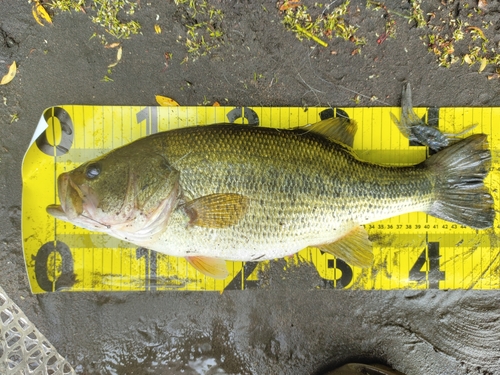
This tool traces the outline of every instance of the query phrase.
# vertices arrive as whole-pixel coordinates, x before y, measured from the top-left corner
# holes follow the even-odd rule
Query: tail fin
[[[488,148],[487,135],[483,134],[476,134],[462,140],[432,156],[423,163],[427,168],[431,169],[436,177],[436,183],[435,187],[436,199],[427,213],[439,218],[478,229],[488,228],[492,226],[495,218],[494,201],[484,184],[484,179],[488,174],[491,163],[491,153]]]

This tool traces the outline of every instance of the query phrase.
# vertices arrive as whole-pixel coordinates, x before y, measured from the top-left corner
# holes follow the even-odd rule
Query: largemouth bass
[[[372,245],[362,225],[409,212],[421,211],[442,219],[480,229],[492,226],[495,214],[492,197],[484,186],[483,181],[489,170],[491,158],[486,134],[473,135],[439,152],[420,164],[406,167],[383,166],[358,160],[351,148],[357,124],[347,119],[333,118],[306,127],[289,130],[229,124],[190,127],[154,134],[112,151],[58,177],[59,205],[48,206],[47,211],[57,218],[91,230],[100,231],[142,247],[170,255],[184,257],[202,273],[217,278],[227,277],[225,260],[256,261],[278,258],[293,254],[308,246],[315,246],[342,259],[355,266],[366,267],[372,264]]]

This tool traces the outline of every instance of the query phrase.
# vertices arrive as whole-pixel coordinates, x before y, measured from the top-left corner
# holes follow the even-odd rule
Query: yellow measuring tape
[[[270,262],[228,262],[229,276],[223,280],[216,280],[200,274],[183,259],[164,255],[59,221],[46,213],[46,207],[57,202],[56,180],[58,175],[110,150],[152,133],[188,126],[227,122],[258,126],[289,128],[316,122],[322,118],[339,115],[346,116],[358,122],[359,128],[354,140],[354,148],[362,159],[379,163],[402,165],[415,164],[428,157],[428,148],[410,144],[391,120],[391,113],[400,118],[400,107],[343,108],[192,107],[76,106],[50,107],[44,113],[23,162],[23,187],[22,232],[26,265],[32,292],[41,293],[62,290],[79,291],[183,290],[212,291],[258,288],[260,273]],[[500,250],[495,231],[500,228],[497,220],[493,229],[478,231],[431,217],[423,213],[413,213],[370,224],[366,228],[374,240],[374,264],[369,270],[352,267],[341,260],[313,248],[305,249],[286,261],[287,266],[307,262],[315,266],[322,281],[318,287],[324,288],[375,289],[500,289]],[[486,181],[498,210],[500,137],[500,108],[415,108],[416,113],[427,121],[435,123],[444,133],[456,133],[473,124],[479,124],[472,132],[488,134],[493,160],[491,171]]]

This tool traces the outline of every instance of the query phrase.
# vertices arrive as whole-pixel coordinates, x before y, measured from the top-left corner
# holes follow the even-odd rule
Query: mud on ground
[[[450,68],[438,67],[436,54],[428,49],[428,43],[420,38],[426,31],[396,15],[396,37],[377,42],[387,26],[385,12],[366,9],[365,1],[352,1],[349,21],[357,26],[367,42],[358,53],[354,43],[334,38],[326,48],[309,39],[301,42],[280,23],[282,18],[273,1],[210,1],[211,6],[223,11],[221,46],[195,58],[186,51],[188,10],[178,8],[172,1],[142,1],[132,17],[140,23],[142,33],[122,42],[123,58],[109,73],[108,66],[116,60],[116,49],[105,49],[94,33],[104,32],[82,12],[55,13],[52,26],[41,27],[33,19],[28,1],[0,0],[0,76],[6,73],[8,64],[15,60],[19,67],[14,81],[0,88],[0,200],[0,284],[79,374],[313,374],[322,369],[355,360],[384,362],[407,374],[491,374],[500,373],[500,299],[497,292],[465,291],[384,291],[314,290],[319,278],[314,269],[305,265],[285,272],[279,261],[267,273],[267,289],[214,293],[55,293],[34,296],[30,293],[22,253],[20,218],[21,192],[21,161],[43,109],[59,104],[156,105],[155,94],[168,95],[184,105],[212,104],[258,106],[399,106],[403,83],[412,82],[415,106],[500,106],[500,87],[495,65],[490,63],[479,74],[480,62],[471,66],[456,61]],[[427,2],[423,13],[437,13],[436,24],[445,16],[468,21],[466,4],[477,8],[477,2]],[[490,0],[487,11],[479,15],[490,24],[486,34],[494,44],[499,23],[498,2]],[[411,9],[407,1],[387,1],[385,5],[403,15]],[[456,54],[467,55],[469,46],[457,43]],[[154,24],[161,26],[161,34],[155,34]]]

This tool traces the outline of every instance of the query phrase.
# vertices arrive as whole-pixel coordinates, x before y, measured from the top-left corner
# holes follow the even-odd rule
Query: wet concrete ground
[[[225,44],[207,56],[181,63],[188,54],[177,36],[186,34],[179,14],[171,1],[142,2],[135,16],[143,27],[141,34],[123,42],[123,60],[113,69],[110,82],[103,81],[108,65],[115,61],[116,51],[104,48],[92,35],[97,28],[83,13],[57,14],[53,26],[41,27],[32,19],[30,3],[11,0],[0,0],[0,76],[14,59],[20,67],[14,81],[0,89],[3,102],[0,106],[0,229],[0,285],[80,374],[316,374],[322,369],[355,360],[383,362],[407,374],[500,374],[500,299],[496,291],[383,291],[315,290],[319,278],[314,268],[305,265],[285,271],[278,260],[267,273],[267,289],[210,293],[182,292],[132,293],[52,293],[34,296],[30,293],[22,253],[20,218],[21,196],[21,161],[43,109],[60,104],[155,105],[155,93],[170,96],[185,106],[217,101],[230,105],[294,106],[309,105],[353,106],[356,93],[361,93],[359,106],[398,105],[403,82],[412,82],[415,106],[500,106],[500,87],[497,80],[490,80],[465,65],[454,64],[451,69],[439,68],[419,38],[421,32],[402,21],[396,38],[377,45],[375,33],[384,25],[380,13],[361,13],[357,20],[370,37],[361,54],[351,55],[352,45],[336,40],[326,49],[312,42],[300,42],[282,27],[273,2],[212,2],[224,11]],[[404,11],[407,3],[394,1],[390,5]],[[163,33],[156,35],[153,24],[160,23]],[[496,22],[499,13],[492,12],[487,16]],[[167,68],[164,53],[173,54]],[[14,113],[20,120],[11,123]]]

